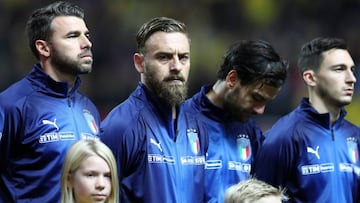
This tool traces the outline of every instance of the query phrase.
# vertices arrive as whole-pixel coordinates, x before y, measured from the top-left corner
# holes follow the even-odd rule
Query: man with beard
[[[204,130],[192,116],[182,111],[181,104],[186,97],[188,76],[190,67],[190,48],[188,35],[184,23],[165,17],[157,17],[142,25],[137,34],[137,51],[133,57],[135,68],[140,74],[140,81],[137,88],[126,100],[111,111],[102,123],[102,129],[101,140],[111,148],[114,153],[118,166],[121,192],[120,197],[122,203],[134,202],[139,203],[145,202],[150,203],[168,202],[177,203],[196,203],[203,202],[205,153],[207,149],[207,137]]]
[[[91,50],[92,45],[89,39],[89,31],[84,21],[84,13],[82,9],[75,5],[65,2],[55,2],[45,7],[35,10],[28,19],[26,29],[31,50],[39,62],[35,64],[31,72],[21,80],[12,85],[0,94],[0,102],[1,114],[4,120],[0,126],[0,131],[2,135],[0,142],[0,202],[60,202],[60,175],[64,158],[69,147],[79,139],[97,139],[99,132],[100,117],[96,107],[90,100],[78,91],[80,83],[79,74],[85,74],[91,71],[93,62]]]
[[[226,189],[235,184],[250,177],[252,165],[257,151],[262,141],[262,133],[260,129],[252,119],[250,119],[251,115],[263,114],[266,103],[273,99],[280,90],[286,78],[288,65],[276,52],[271,45],[267,42],[259,40],[244,40],[232,44],[226,53],[222,64],[218,73],[218,79],[214,85],[206,85],[202,87],[201,91],[185,102],[184,109],[192,114],[205,123],[209,138],[209,147],[206,159],[206,202],[214,202],[223,203]]]
[[[354,86],[356,79],[354,74],[355,68],[353,60],[348,51],[345,43],[342,39],[330,38],[316,38],[302,46],[298,60],[298,66],[308,91],[308,98],[303,98],[297,108],[277,121],[273,127],[265,134],[265,140],[259,152],[255,162],[255,173],[256,177],[277,187],[286,187],[290,202],[341,202],[352,203],[359,202],[360,166],[359,154],[360,138],[358,127],[345,120],[345,111],[344,106],[351,102],[354,91]]]

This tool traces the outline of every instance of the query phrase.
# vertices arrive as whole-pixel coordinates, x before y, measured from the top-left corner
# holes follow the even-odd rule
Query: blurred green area
[[[139,77],[133,66],[132,57],[135,50],[135,35],[137,30],[143,23],[156,16],[166,16],[178,19],[187,24],[191,40],[191,64],[189,97],[198,91],[202,84],[210,84],[215,81],[218,68],[226,48],[236,40],[247,39],[261,39],[271,42],[281,55],[290,62],[290,72],[286,83],[282,90],[275,100],[268,105],[264,115],[256,118],[263,129],[269,128],[276,119],[292,110],[299,102],[301,97],[307,95],[296,67],[297,54],[302,44],[310,39],[320,36],[340,37],[347,40],[354,60],[358,63],[360,56],[360,31],[360,27],[357,21],[360,17],[360,2],[355,0],[346,0],[342,1],[332,0],[203,0],[136,0],[78,0],[72,1],[85,9],[86,22],[90,30],[94,56],[94,69],[91,74],[82,76],[83,81],[81,89],[87,95],[96,103],[103,117],[116,105],[125,99],[134,89],[139,81]],[[44,0],[0,0],[0,91],[21,78],[28,72],[36,61],[28,48],[24,32],[25,22],[32,11],[51,2]],[[352,104],[347,107],[349,120],[359,125],[360,99],[357,85],[356,95]]]

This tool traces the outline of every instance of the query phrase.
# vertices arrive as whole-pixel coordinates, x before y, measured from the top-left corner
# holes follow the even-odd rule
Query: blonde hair
[[[112,152],[105,144],[98,140],[87,139],[89,140],[81,140],[72,145],[68,151],[66,155],[62,169],[61,180],[61,203],[74,203],[75,201],[73,189],[69,181],[69,176],[75,172],[79,167],[81,165],[82,161],[91,156],[98,156],[105,160],[108,165],[110,169],[111,177],[111,192],[109,198],[108,203],[118,203],[119,193],[118,179],[116,163],[114,156]]]
[[[228,188],[225,193],[224,203],[251,203],[256,201],[264,197],[272,196],[279,197],[281,201],[285,201],[289,198],[285,195],[285,191],[280,188],[276,188],[271,185],[264,182],[256,179],[254,178],[250,178]]]

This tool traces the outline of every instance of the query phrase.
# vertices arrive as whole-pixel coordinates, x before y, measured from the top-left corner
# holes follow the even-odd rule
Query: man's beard
[[[236,120],[242,122],[247,122],[249,119],[251,115],[252,114],[246,114],[246,112],[242,109],[236,106],[231,103],[224,102],[224,111],[225,111],[228,118],[232,120]]]
[[[82,55],[85,53],[82,53],[77,56],[77,60],[72,59],[64,55],[60,52],[53,46],[52,59],[52,64],[56,69],[62,73],[70,74],[75,76],[81,74],[86,74],[91,72],[92,68],[92,59],[87,62],[82,64],[80,62],[80,55]],[[85,51],[91,53],[91,50]]]
[[[240,88],[238,87],[232,92],[228,92],[224,97],[223,108],[228,118],[237,120],[241,122],[245,122],[248,121],[251,115],[244,109],[241,106],[237,105],[237,100],[240,90]]]
[[[156,83],[157,85],[154,90],[155,94],[161,99],[171,106],[177,106],[184,102],[187,96],[187,89],[186,85],[168,85],[164,83]]]
[[[172,106],[177,106],[183,102],[184,102],[187,96],[187,91],[188,91],[186,82],[182,82],[184,83],[180,85],[178,84],[169,84],[166,82],[158,81],[153,78],[156,78],[152,72],[148,72],[144,75],[147,84],[151,90],[156,95],[163,101],[169,105]]]

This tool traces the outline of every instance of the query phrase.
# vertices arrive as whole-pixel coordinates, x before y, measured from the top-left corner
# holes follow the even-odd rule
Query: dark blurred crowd
[[[268,129],[278,117],[287,113],[297,105],[300,97],[304,96],[306,92],[296,66],[296,60],[301,44],[318,36],[326,36],[344,38],[348,44],[355,63],[360,60],[360,25],[358,21],[360,17],[360,1],[352,0],[213,0],[182,0],[178,1],[152,0],[104,0],[76,0],[72,1],[85,9],[87,26],[90,30],[93,45],[94,61],[93,72],[82,77],[82,91],[91,98],[98,107],[103,117],[117,104],[126,99],[136,86],[139,80],[138,75],[133,66],[132,56],[135,50],[135,34],[139,26],[146,21],[156,16],[166,16],[178,19],[186,23],[189,30],[191,41],[191,65],[189,97],[198,91],[201,85],[215,80],[217,69],[227,46],[236,40],[245,39],[261,39],[271,42],[281,55],[290,62],[290,70],[287,81],[277,98],[268,106],[263,116],[256,118],[263,129]],[[29,15],[36,8],[42,6],[52,1],[38,0],[31,1],[25,0],[0,0],[0,91],[21,78],[31,69],[32,65],[36,62],[29,49],[24,32],[25,23]],[[356,114],[360,111],[359,83],[356,92],[352,104],[347,107],[349,119],[359,126],[360,120]]]

